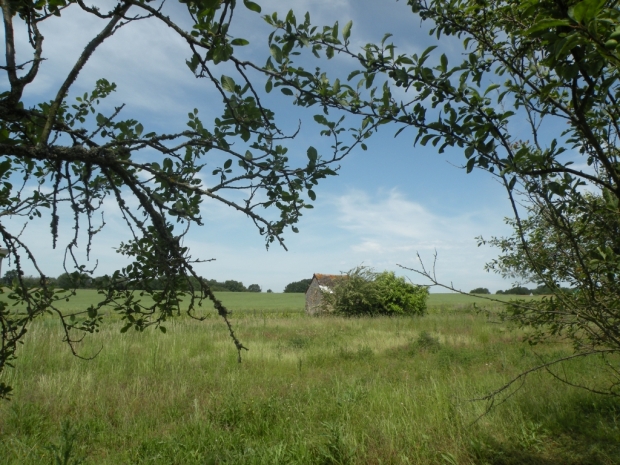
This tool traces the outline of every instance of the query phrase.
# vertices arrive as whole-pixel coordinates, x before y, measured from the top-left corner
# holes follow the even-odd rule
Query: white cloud
[[[466,206],[461,214],[449,216],[428,207],[439,202],[450,202],[450,194],[457,189],[459,202],[452,209],[461,208],[464,185],[452,186],[451,178],[417,158],[415,171],[407,160],[410,152],[394,145],[390,136],[378,139],[382,153],[375,153],[369,165],[363,165],[365,158],[360,156],[344,167],[337,188],[350,182],[352,189],[339,195],[329,180],[319,186],[317,208],[306,213],[300,224],[300,235],[288,233],[286,239],[290,252],[285,252],[275,245],[266,253],[263,240],[248,217],[218,202],[206,200],[203,206],[204,228],[193,228],[186,240],[193,257],[218,260],[197,267],[206,278],[234,279],[279,291],[289,282],[309,277],[315,272],[339,273],[362,263],[381,269],[397,270],[396,263],[414,266],[418,250],[427,261],[437,249],[442,276],[467,290],[482,285],[506,288],[505,284],[481,270],[483,265],[495,252],[477,248],[474,237],[480,234],[501,235],[505,230],[498,212]],[[196,107],[208,115],[221,110],[221,99],[209,85],[194,78],[184,63],[189,54],[187,45],[157,20],[145,20],[124,27],[98,50],[79,76],[75,92],[90,90],[96,79],[103,77],[119,85],[108,106],[126,102],[125,118],[139,114],[147,132],[166,124],[168,133],[184,124],[186,111]],[[427,36],[407,12],[408,8],[404,1],[386,8],[380,2],[344,0],[298,0],[287,2],[269,0],[261,3],[264,15],[276,9],[282,14],[294,7],[299,21],[306,10],[311,10],[313,24],[333,24],[337,19],[341,26],[350,19],[354,19],[353,38],[356,48],[367,41],[377,41],[388,30],[396,33],[394,41],[409,52],[425,47]],[[50,100],[87,42],[104,26],[102,21],[69,7],[60,21],[53,17],[44,30],[46,59],[39,75],[27,92],[31,101]],[[101,258],[100,273],[108,273],[122,264],[112,248],[130,236],[112,197],[105,204],[107,226],[97,239],[95,255]],[[251,40],[252,44],[242,51],[254,60],[261,63],[268,55],[265,32],[270,30],[256,14],[245,11],[240,1],[232,33]],[[52,276],[61,272],[62,252],[50,250],[49,216],[29,226],[24,235]],[[299,139],[291,143],[290,157],[305,160],[306,144],[312,144],[324,151],[311,123],[303,126]],[[273,92],[266,103],[295,128],[301,113],[291,109],[289,100]],[[410,200],[415,193],[433,174],[436,186],[422,202]],[[386,166],[400,167],[380,170],[378,162],[383,152],[395,155]],[[70,240],[72,231],[70,221],[62,222],[62,244]],[[174,1],[170,14],[180,18],[183,12]],[[381,185],[400,185],[400,190],[376,190]],[[26,60],[28,47],[23,38],[19,45]],[[206,170],[202,179],[208,187],[211,172]],[[410,173],[405,182],[398,177],[404,172]],[[341,71],[340,63],[335,63],[336,71]],[[208,127],[208,116],[202,119]]]
[[[499,286],[498,278],[484,272],[483,265],[496,255],[496,251],[478,247],[474,237],[481,235],[500,235],[509,233],[500,216],[489,210],[471,211],[453,216],[443,216],[435,213],[420,203],[411,201],[395,189],[390,191],[384,191],[372,196],[362,190],[354,190],[335,199],[336,215],[336,225],[348,233],[348,253],[356,260],[353,265],[362,263],[379,268],[396,269],[397,264],[415,268],[418,264],[417,253],[421,256],[427,266],[432,263],[435,250],[438,255],[438,270],[447,283],[453,282],[456,286],[465,289],[482,285],[491,287],[490,281]]]

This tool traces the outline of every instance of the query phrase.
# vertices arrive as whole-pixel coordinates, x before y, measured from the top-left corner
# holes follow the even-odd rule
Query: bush
[[[396,277],[394,273],[385,271],[377,276],[374,283],[378,289],[379,295],[387,314],[423,315],[426,311],[426,301],[429,293],[427,286],[415,286],[406,282],[403,277]]]
[[[406,282],[404,278],[395,276],[393,272],[376,273],[373,269],[366,267],[357,267],[349,272],[343,279],[338,280],[330,292],[324,292],[323,296],[322,309],[324,313],[331,313],[349,316],[378,315],[423,315],[426,310],[426,299],[428,295],[428,288],[424,286],[415,286]]]
[[[430,352],[437,352],[441,347],[439,340],[426,331],[423,331],[418,337],[413,344],[414,349],[422,350]]]

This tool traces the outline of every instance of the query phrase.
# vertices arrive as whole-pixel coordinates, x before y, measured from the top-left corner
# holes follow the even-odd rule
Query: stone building
[[[323,299],[323,295],[326,293],[332,293],[333,286],[340,280],[344,279],[346,275],[338,275],[318,274],[319,273],[313,275],[312,280],[305,294],[306,299],[305,310],[308,315],[316,315],[322,311],[321,307]]]

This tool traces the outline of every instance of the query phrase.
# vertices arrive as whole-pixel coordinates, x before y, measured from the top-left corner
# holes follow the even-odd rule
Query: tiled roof
[[[316,273],[312,276],[315,277],[320,281],[324,279],[336,279],[341,278],[344,276],[342,275],[338,275],[322,274]]]
[[[331,287],[336,283],[334,282],[347,278],[347,275],[338,275],[324,274],[316,273],[313,275],[313,279],[316,278],[320,286],[324,286]]]

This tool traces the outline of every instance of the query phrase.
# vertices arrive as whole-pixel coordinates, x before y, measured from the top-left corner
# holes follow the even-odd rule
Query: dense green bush
[[[426,301],[429,292],[427,286],[416,286],[406,282],[404,278],[395,276],[394,272],[388,272],[386,271],[377,275],[374,283],[378,290],[379,295],[387,314],[396,314],[423,315],[426,311]]]
[[[428,288],[424,286],[415,286],[406,282],[404,278],[395,276],[394,272],[386,272],[378,273],[367,267],[357,267],[346,274],[344,279],[339,279],[331,290],[324,292],[322,305],[324,313],[330,313],[351,316],[376,315],[423,315],[426,311],[426,299],[428,295]]]

